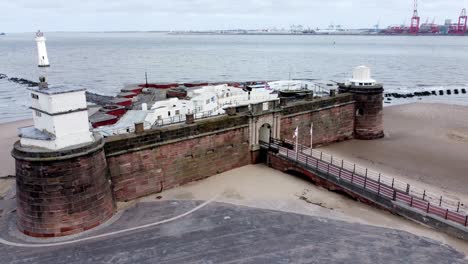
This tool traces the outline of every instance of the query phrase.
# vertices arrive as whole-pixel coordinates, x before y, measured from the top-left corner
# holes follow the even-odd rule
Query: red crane
[[[458,23],[457,32],[458,34],[463,35],[467,32],[467,16],[466,9],[464,8],[461,13],[459,19]]]
[[[414,9],[413,16],[411,19],[411,25],[409,31],[410,34],[418,34],[419,32],[420,18],[418,14],[418,10],[417,0],[414,0]]]

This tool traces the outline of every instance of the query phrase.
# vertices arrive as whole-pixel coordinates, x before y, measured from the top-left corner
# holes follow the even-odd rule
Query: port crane
[[[467,32],[467,13],[465,8],[463,8],[459,18],[458,24],[457,31],[458,34],[463,35]]]
[[[417,0],[414,0],[414,7],[413,16],[411,19],[411,23],[409,31],[410,34],[418,34],[419,32],[420,16],[419,18],[418,11],[418,7]]]

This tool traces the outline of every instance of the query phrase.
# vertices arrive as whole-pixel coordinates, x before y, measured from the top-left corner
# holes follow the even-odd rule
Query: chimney
[[[46,81],[46,77],[42,76],[40,77],[39,78],[39,89],[48,89],[48,83]]]

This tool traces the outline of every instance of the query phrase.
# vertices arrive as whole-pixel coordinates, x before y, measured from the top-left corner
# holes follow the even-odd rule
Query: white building
[[[242,105],[246,104],[272,100],[277,98],[278,94],[271,94],[271,91],[263,89],[254,89],[250,94],[240,88],[232,87],[224,84],[222,85],[206,86],[189,90],[187,96],[189,100],[183,100],[176,98],[172,98],[165,100],[155,102],[150,110],[136,110],[127,112],[118,123],[110,126],[104,126],[94,130],[105,136],[133,132],[135,123],[143,122],[145,129],[154,125],[163,125],[185,121],[186,114],[193,113],[196,118],[209,117],[224,114],[225,112],[223,108],[230,105]]]
[[[36,34],[36,39],[38,55],[38,66],[41,67],[48,67],[50,66],[48,57],[47,52],[46,45],[45,43],[46,39],[44,36],[43,32],[39,31]]]
[[[21,141],[20,142],[22,146],[37,147],[52,150],[57,150],[77,145],[93,142],[94,138],[90,131],[85,93],[85,89],[80,88],[56,87],[48,87],[44,77],[39,86],[34,88],[29,88],[32,102],[31,106],[34,122],[34,126],[19,129]]]

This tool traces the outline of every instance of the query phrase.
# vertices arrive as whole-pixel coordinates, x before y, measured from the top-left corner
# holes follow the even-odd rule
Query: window
[[[361,108],[356,111],[356,116],[363,116],[364,114],[364,110]]]
[[[176,110],[175,113],[175,115],[180,115],[180,110]]]
[[[31,93],[31,97],[34,99],[39,99],[39,96],[37,94]]]
[[[35,114],[37,117],[41,117],[41,112],[40,112],[36,110],[35,109]]]
[[[359,86],[363,86],[363,83],[359,83]]]
[[[168,116],[171,116],[171,112],[169,110],[168,112]]]
[[[263,103],[263,111],[267,111],[269,107],[269,103],[268,102],[264,102],[266,103]]]

